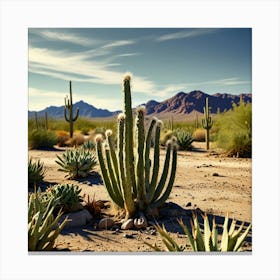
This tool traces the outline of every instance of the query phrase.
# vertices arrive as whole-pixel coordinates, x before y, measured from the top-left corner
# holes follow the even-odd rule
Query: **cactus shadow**
[[[79,178],[75,180],[78,181],[80,183],[86,184],[90,186],[97,185],[103,185],[103,181],[101,176],[100,174],[96,172],[92,172],[90,175],[85,178]]]

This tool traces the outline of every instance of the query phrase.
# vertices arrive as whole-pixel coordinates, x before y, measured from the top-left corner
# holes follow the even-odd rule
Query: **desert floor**
[[[230,218],[234,218],[239,221],[251,222],[252,208],[252,200],[251,159],[232,158],[220,155],[213,150],[208,152],[204,149],[205,143],[194,142],[194,151],[178,151],[178,164],[175,182],[170,196],[167,202],[171,202],[161,209],[161,214],[157,221],[159,224],[163,224],[179,244],[186,245],[187,251],[191,250],[186,238],[177,222],[177,218],[181,217],[188,223],[192,210],[207,212],[210,216],[214,215],[217,223],[222,225],[224,217],[228,211]],[[154,251],[143,242],[152,244],[156,243],[160,248],[164,248],[160,238],[151,224],[144,230],[120,230],[117,225],[111,229],[105,230],[97,230],[98,219],[81,228],[73,228],[65,230],[57,237],[56,248],[63,251],[120,252],[149,252]],[[56,155],[63,154],[63,149],[51,151],[30,150],[28,155],[43,162],[47,168],[45,178],[46,184],[67,183],[73,183],[81,187],[83,194],[88,194],[98,200],[109,200],[106,190],[102,183],[98,165],[95,170],[97,174],[78,181],[65,179],[66,173],[57,170],[59,166],[55,163]],[[252,251],[251,236],[245,244],[242,251]],[[161,149],[161,167],[164,159],[165,150]],[[105,216],[112,213],[107,209]]]

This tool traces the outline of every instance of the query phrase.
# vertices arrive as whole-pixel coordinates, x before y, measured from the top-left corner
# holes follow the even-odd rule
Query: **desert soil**
[[[173,202],[169,205],[175,206],[179,209],[181,206],[181,213],[179,210],[173,211],[166,207],[169,211],[165,217],[160,216],[157,222],[165,225],[167,229],[179,244],[186,245],[187,250],[191,250],[187,240],[177,222],[177,218],[182,217],[186,222],[189,220],[192,210],[202,211],[215,216],[220,225],[228,211],[230,218],[234,218],[239,221],[251,222],[252,208],[252,200],[251,159],[233,158],[220,155],[213,150],[208,152],[204,149],[205,143],[194,142],[195,151],[178,151],[178,164],[175,182],[170,196],[167,202]],[[120,230],[115,227],[113,229],[103,230],[97,229],[98,220],[96,219],[87,225],[81,228],[74,228],[63,231],[58,237],[56,243],[57,250],[108,252],[141,252],[154,251],[144,243],[157,244],[160,248],[164,248],[160,238],[151,224],[146,230]],[[63,154],[63,149],[52,151],[30,150],[28,155],[45,163],[46,169],[45,181],[49,184],[66,183],[73,183],[77,185],[82,189],[82,193],[93,197],[97,200],[109,200],[105,187],[103,185],[99,175],[100,171],[98,165],[94,170],[98,173],[80,181],[69,180],[65,178],[65,173],[57,170],[59,166],[55,163],[56,155]],[[251,238],[245,245],[243,251],[252,251]],[[161,167],[163,164],[165,150],[161,149]],[[106,215],[110,215],[110,211],[106,210]]]

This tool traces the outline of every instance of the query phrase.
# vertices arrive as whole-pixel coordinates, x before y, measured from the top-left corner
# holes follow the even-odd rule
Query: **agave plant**
[[[75,179],[88,176],[92,169],[97,163],[96,157],[94,153],[92,151],[81,149],[76,149],[74,150],[67,150],[64,154],[63,152],[62,157],[61,157],[57,155],[58,160],[54,161],[62,168],[57,169],[60,171],[66,172],[70,174],[66,175],[70,180],[71,179]]]
[[[218,233],[215,221],[213,218],[213,224],[211,229],[207,215],[203,215],[204,225],[204,231],[203,235],[199,225],[198,219],[196,214],[193,214],[193,217],[191,221],[191,234],[187,227],[182,220],[178,221],[184,232],[188,238],[193,251],[219,251],[223,252],[232,251],[240,251],[243,244],[251,228],[251,223],[245,230],[244,221],[236,230],[236,220],[232,220],[231,224],[228,230],[229,219],[228,214],[226,215],[223,226],[223,230],[222,237],[220,243],[218,240]],[[168,251],[184,251],[185,246],[179,246],[166,230],[164,226],[155,225],[155,227],[160,235],[162,240],[166,247]],[[145,243],[152,248],[157,251],[161,251],[157,244],[153,245]]]
[[[84,143],[81,148],[85,150],[95,150],[96,146],[95,142],[89,140],[85,142]]]
[[[43,181],[45,173],[45,169],[44,165],[40,160],[36,161],[35,161],[31,158],[29,158],[28,165],[28,186],[31,187],[35,186],[39,183]]]
[[[28,212],[28,251],[36,251],[53,250],[55,241],[57,237],[68,221],[67,217],[59,226],[58,223],[62,214],[60,211],[55,218],[53,214],[55,208],[57,204],[57,200],[53,197],[48,199],[39,189],[38,191],[29,195]]]
[[[55,208],[61,208],[63,212],[73,212],[82,208],[81,204],[79,203],[83,201],[83,200],[80,194],[81,193],[81,189],[79,187],[72,184],[60,184],[50,187],[46,190],[47,195],[54,198],[58,200],[57,207]]]
[[[190,150],[192,148],[192,144],[194,140],[191,133],[188,132],[184,130],[180,129],[181,130],[176,130],[175,135],[177,138],[177,142],[179,146],[180,150]]]

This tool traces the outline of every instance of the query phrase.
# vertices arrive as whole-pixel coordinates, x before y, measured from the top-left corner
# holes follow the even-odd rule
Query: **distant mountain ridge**
[[[99,109],[81,100],[80,101],[73,104],[73,107],[74,113],[78,107],[79,109],[79,116],[90,118],[98,117],[102,118],[106,117],[110,117],[118,114],[121,111],[116,111],[112,112],[106,109]],[[42,110],[38,111],[37,110],[38,116],[44,116],[45,112],[47,112],[49,117],[56,118],[61,119],[59,118],[64,118],[64,106],[50,106]],[[34,116],[35,111],[29,111],[28,114],[29,117]]]
[[[146,103],[146,108],[147,114],[154,114],[173,113],[179,115],[183,115],[192,113],[194,111],[201,113],[203,113],[203,108],[205,105],[205,98],[208,98],[211,109],[211,113],[216,114],[219,109],[221,113],[222,111],[232,109],[232,103],[238,104],[240,101],[240,96],[242,96],[243,101],[246,103],[252,103],[252,94],[242,94],[238,95],[226,94],[217,93],[213,95],[210,95],[198,90],[196,90],[188,93],[180,92],[174,96],[166,100],[161,102],[157,102],[153,100]]]
[[[235,95],[224,93],[218,93],[210,95],[198,90],[195,90],[188,93],[180,92],[170,98],[160,102],[153,100],[148,101],[146,104],[143,104],[146,108],[147,115],[156,115],[162,117],[172,114],[174,114],[179,117],[183,117],[194,113],[194,112],[203,113],[203,108],[205,105],[205,98],[208,98],[212,114],[216,114],[219,109],[222,112],[231,109],[233,103],[239,104],[240,100],[240,96],[245,103],[252,103],[252,93]],[[94,118],[98,118],[111,117],[118,114],[121,111],[110,111],[106,109],[99,109],[81,100],[73,105],[75,110],[79,107],[81,117]],[[38,112],[38,116],[44,116],[45,112],[47,112],[49,117],[56,118],[64,118],[64,106],[50,106]],[[31,117],[34,116],[35,111],[29,111],[27,116]]]

